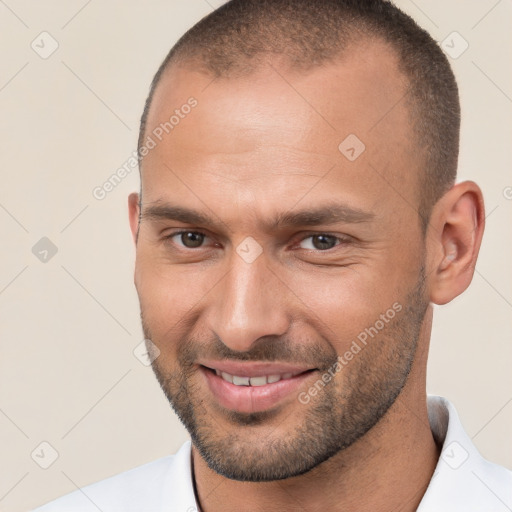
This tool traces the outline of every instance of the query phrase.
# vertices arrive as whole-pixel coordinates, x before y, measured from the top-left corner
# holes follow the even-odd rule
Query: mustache
[[[158,346],[164,346],[168,344],[177,344],[177,358],[181,368],[191,368],[200,359],[227,360],[239,362],[276,362],[300,365],[316,368],[320,370],[328,370],[337,360],[338,355],[332,344],[327,339],[313,340],[304,337],[278,336],[269,335],[256,339],[248,351],[236,351],[227,346],[217,335],[213,334],[206,339],[193,336],[184,336],[173,339],[155,340],[147,324],[143,320],[142,325],[145,338],[150,340]]]
[[[249,350],[241,352],[233,350],[223,343],[219,337],[215,336],[208,341],[193,339],[189,338],[183,342],[178,351],[178,358],[183,365],[192,364],[200,358],[222,360],[228,360],[240,362],[283,362],[313,367],[321,369],[330,367],[337,358],[337,352],[328,342],[320,343],[316,341],[306,340],[299,341],[277,336],[268,336],[262,337],[255,341]]]

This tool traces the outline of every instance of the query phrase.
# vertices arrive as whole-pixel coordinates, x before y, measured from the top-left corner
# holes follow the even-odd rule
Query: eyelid
[[[328,231],[312,231],[310,232],[302,233],[300,236],[304,239],[313,236],[324,235],[333,237],[342,240],[348,240],[352,238],[351,236],[344,234],[336,233],[332,233]]]
[[[173,231],[168,233],[163,236],[163,240],[167,241],[167,240],[171,241],[175,237],[187,233],[193,233],[202,235],[207,239],[213,239],[208,234],[201,230],[197,229],[178,229],[180,230]],[[177,244],[180,247],[191,250],[195,250],[205,248],[202,246],[195,248],[188,248],[184,246]]]
[[[304,250],[316,252],[327,252],[345,243],[349,242],[353,239],[348,235],[344,235],[336,234],[324,231],[313,231],[301,234],[299,239],[292,245],[295,246],[307,239],[316,236],[323,235],[335,238],[338,243],[332,248],[323,250],[307,249],[302,249]],[[199,229],[184,229],[182,228],[175,231],[170,232],[163,237],[164,240],[170,240],[176,236],[186,233],[195,233],[203,235],[207,239],[214,239],[203,230]],[[192,250],[204,249],[206,246],[200,246],[196,248],[190,248],[184,247],[185,249]]]
[[[297,245],[306,240],[314,236],[324,235],[330,237],[335,238],[337,242],[336,245],[329,249],[322,250],[318,249],[306,249],[302,248],[303,250],[316,252],[321,253],[326,253],[345,243],[351,242],[352,237],[345,235],[336,234],[323,231],[316,231],[314,232],[310,232],[306,234],[301,235],[300,239],[293,245]]]

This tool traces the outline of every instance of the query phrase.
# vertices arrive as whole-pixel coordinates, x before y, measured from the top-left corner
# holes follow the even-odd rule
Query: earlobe
[[[140,211],[139,200],[139,193],[131,193],[128,198],[129,222],[133,240],[135,245],[137,244],[138,233],[139,227],[139,215]]]
[[[434,208],[427,243],[431,246],[430,254],[434,255],[431,260],[430,271],[430,301],[436,304],[446,304],[462,293],[470,284],[473,276],[484,228],[484,210],[482,193],[479,187],[473,182],[464,182],[456,185],[443,196]]]

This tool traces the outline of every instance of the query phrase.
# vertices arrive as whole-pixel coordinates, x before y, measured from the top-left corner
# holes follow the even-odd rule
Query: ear
[[[139,215],[140,211],[139,202],[139,193],[131,193],[128,198],[129,219],[132,236],[135,246],[137,243],[139,224]]]
[[[433,303],[441,305],[449,302],[466,290],[472,279],[484,230],[485,216],[483,198],[480,188],[473,182],[468,181],[455,185],[434,206],[429,224],[427,235],[427,245],[430,299]]]

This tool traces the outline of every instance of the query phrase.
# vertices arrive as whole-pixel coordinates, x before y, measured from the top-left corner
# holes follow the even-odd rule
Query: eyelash
[[[325,253],[343,244],[348,242],[348,237],[343,237],[337,236],[326,232],[313,232],[304,237],[300,239],[298,243],[302,242],[305,240],[314,236],[324,235],[335,238],[337,242],[335,246],[331,248],[323,250],[315,249],[302,249],[305,250],[309,250],[320,253]],[[200,231],[193,230],[187,229],[189,230],[182,230],[171,233],[165,236],[164,240],[168,241],[172,241],[173,237],[179,236],[183,234],[190,233],[199,234],[205,236],[206,238],[210,238],[207,234]],[[188,250],[192,251],[204,248],[202,246],[195,248],[179,247],[184,250]]]

